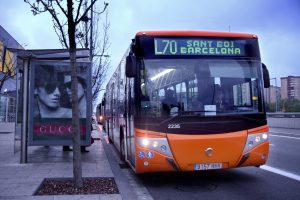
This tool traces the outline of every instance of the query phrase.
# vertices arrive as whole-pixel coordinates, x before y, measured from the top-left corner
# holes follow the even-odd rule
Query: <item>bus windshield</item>
[[[260,68],[261,62],[254,60],[232,60],[226,59],[222,60],[200,59],[145,59],[141,68],[141,83],[140,87],[141,91],[141,111],[147,113],[147,117],[167,117],[181,115],[202,115],[206,116],[213,115],[226,115],[240,112],[247,113],[255,113],[263,111],[261,92]]]

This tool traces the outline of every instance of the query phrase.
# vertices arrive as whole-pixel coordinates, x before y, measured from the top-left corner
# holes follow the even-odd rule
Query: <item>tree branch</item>
[[[94,36],[94,45],[98,48],[95,48],[92,54],[93,56],[93,60],[94,66],[93,64],[92,83],[92,98],[94,103],[95,103],[98,97],[99,92],[101,91],[101,87],[103,83],[108,67],[110,63],[109,58],[105,57],[104,56],[110,46],[109,41],[108,31],[110,26],[109,22],[107,20],[107,14],[106,12],[105,20],[103,24],[102,34],[101,36],[102,40],[98,41],[99,37],[99,33],[98,35],[99,30],[99,26],[98,26],[100,18],[97,18],[95,22],[95,26],[96,28]]]
[[[34,15],[40,14],[47,11],[46,7],[44,5],[44,10],[40,10],[38,6],[36,6],[34,2],[32,5],[29,1],[30,0],[24,0],[25,3],[29,4],[32,9],[31,11],[33,12],[33,16]]]
[[[104,14],[104,10],[105,12],[107,5],[108,7],[108,3],[104,2],[104,6],[105,6],[103,10],[100,12],[93,11],[93,13],[95,13],[101,15],[103,12]]]
[[[49,11],[50,14],[57,24],[57,28],[60,30],[62,34],[61,33],[63,43],[64,43],[66,48],[68,48],[68,44],[64,33],[65,33],[63,29],[63,24],[62,26],[57,16],[57,13],[54,11],[53,6],[50,10],[49,6],[48,8],[45,2],[41,1],[40,2],[44,5],[46,10]]]
[[[59,37],[60,42],[67,48],[68,48],[68,44],[65,35],[66,35],[64,30],[63,27],[65,25],[62,25],[57,16],[58,16],[58,13],[56,13],[52,3],[51,1],[48,1],[48,3],[45,1],[41,0],[37,0],[38,5],[37,5],[34,3],[30,3],[29,0],[24,0],[25,3],[29,4],[31,8],[34,15],[39,14],[46,12],[49,12],[52,18],[52,19],[55,23],[55,27],[62,33],[61,35],[57,34]],[[57,4],[57,5],[66,16],[67,16],[67,12],[66,11],[61,5],[58,0],[55,0]],[[39,3],[43,4],[42,5],[40,8]],[[55,32],[57,33],[56,29]],[[41,8],[42,7],[44,8]]]
[[[62,34],[60,30],[59,25],[58,26],[53,18],[52,19],[53,23],[53,27],[56,34],[57,35],[62,46],[63,47],[67,48],[68,50],[68,46],[66,46],[66,44],[63,39],[65,37],[61,35],[60,36],[59,32]]]
[[[91,4],[90,3],[90,7],[89,5],[88,7],[79,19],[78,20],[78,16],[75,20],[75,24],[77,25],[80,21],[82,21],[83,18],[95,3],[97,0],[93,0]],[[104,8],[105,10],[108,4],[107,5],[106,4]]]
[[[55,0],[57,4],[66,17],[67,17],[67,12],[66,11],[61,5],[58,0]]]
[[[75,19],[75,24],[78,19],[80,13],[82,2],[85,0],[80,0],[79,3],[76,16]],[[96,1],[98,0],[94,0]]]

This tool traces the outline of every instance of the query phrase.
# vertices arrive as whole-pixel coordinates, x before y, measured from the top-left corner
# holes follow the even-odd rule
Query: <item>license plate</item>
[[[194,170],[202,170],[217,169],[221,169],[222,167],[222,163],[206,163],[202,164],[194,164]]]

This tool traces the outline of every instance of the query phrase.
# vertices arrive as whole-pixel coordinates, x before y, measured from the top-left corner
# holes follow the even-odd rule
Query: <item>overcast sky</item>
[[[253,0],[249,1],[233,0],[186,0],[182,1],[168,0],[107,0],[108,3],[109,19],[111,25],[110,34],[110,41],[111,45],[109,53],[111,60],[112,70],[116,67],[125,51],[129,45],[136,32],[144,30],[202,30],[229,31],[229,27],[232,32],[244,32],[257,34],[259,39],[262,61],[268,66],[271,78],[292,75],[300,76],[300,55],[299,51],[300,45],[300,30],[299,26],[300,14],[300,0]],[[48,14],[33,16],[27,4],[22,0],[15,1],[0,0],[0,24],[22,45],[27,49],[36,49],[59,48],[61,47],[52,26],[52,22]],[[101,6],[104,3],[98,0]]]

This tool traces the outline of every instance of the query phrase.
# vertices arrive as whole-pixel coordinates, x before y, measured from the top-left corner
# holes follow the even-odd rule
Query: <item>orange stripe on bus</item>
[[[265,126],[262,126],[251,129],[248,130],[248,133],[252,134],[264,132],[268,132],[269,130],[269,126],[267,125],[263,125]]]
[[[136,137],[146,137],[144,136],[148,137],[157,138],[157,137],[164,138],[166,137],[166,133],[158,132],[150,131],[141,129],[135,128],[135,133]]]

